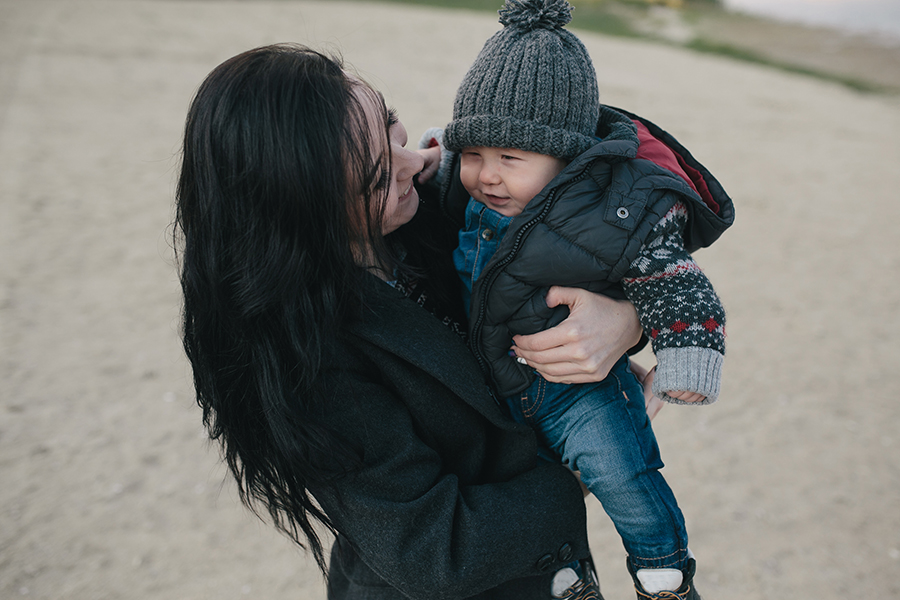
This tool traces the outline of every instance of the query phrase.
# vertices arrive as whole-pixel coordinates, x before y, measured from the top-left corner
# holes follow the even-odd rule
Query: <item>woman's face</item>
[[[388,186],[382,221],[382,234],[386,235],[412,219],[418,209],[419,199],[413,183],[413,177],[422,170],[425,161],[418,153],[405,149],[408,138],[407,131],[393,111],[386,111],[381,96],[363,84],[354,87],[354,92],[363,108],[370,128],[369,139],[376,143],[383,143],[385,128],[388,128],[389,146],[386,150],[390,152],[392,170],[390,174],[382,173],[383,179],[379,185],[380,190]],[[379,156],[383,152],[375,148],[374,155]]]

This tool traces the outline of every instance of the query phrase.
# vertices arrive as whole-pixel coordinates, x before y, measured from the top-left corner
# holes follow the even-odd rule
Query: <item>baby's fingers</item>
[[[670,391],[665,393],[670,397],[686,402],[691,403],[696,402],[700,402],[706,399],[706,396],[695,392],[681,391]]]

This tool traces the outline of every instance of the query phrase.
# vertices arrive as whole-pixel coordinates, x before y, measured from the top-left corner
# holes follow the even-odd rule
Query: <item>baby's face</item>
[[[515,216],[521,213],[530,200],[542,190],[566,165],[566,161],[550,156],[521,150],[486,147],[466,147],[461,153],[461,181],[468,192],[475,200],[506,216]]]

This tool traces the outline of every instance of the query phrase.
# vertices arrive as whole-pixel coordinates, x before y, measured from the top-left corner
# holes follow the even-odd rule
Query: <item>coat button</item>
[[[570,544],[566,543],[560,549],[558,554],[559,560],[563,562],[567,562],[571,560],[573,555],[573,549]]]
[[[536,564],[537,569],[542,572],[548,571],[551,567],[554,561],[553,556],[549,554],[546,554],[539,559]]]
[[[629,212],[627,208],[623,207],[619,207],[616,212],[616,214],[619,218],[624,219],[628,218],[629,214]]]
[[[494,236],[494,232],[492,230],[488,229],[484,229],[481,234],[482,239],[486,241],[490,241],[493,237]]]

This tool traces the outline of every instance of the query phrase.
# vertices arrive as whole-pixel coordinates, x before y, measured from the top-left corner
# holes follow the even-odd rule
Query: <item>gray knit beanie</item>
[[[466,147],[479,146],[521,149],[570,160],[598,142],[594,136],[599,117],[599,96],[596,75],[586,48],[576,36],[563,28],[571,19],[571,5],[565,0],[507,0],[499,15],[504,28],[489,38],[462,81],[455,100],[452,120],[445,129],[443,141],[447,150],[458,151]]]

